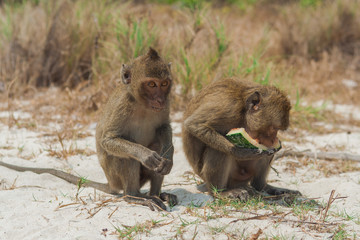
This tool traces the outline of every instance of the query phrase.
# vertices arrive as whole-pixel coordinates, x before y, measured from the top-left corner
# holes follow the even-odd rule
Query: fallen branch
[[[253,217],[246,218],[240,219],[236,219],[230,222],[229,224],[231,223],[235,223],[239,221],[258,220],[262,220],[271,219],[276,221],[280,223],[284,223],[288,222],[300,224],[318,225],[323,226],[334,226],[339,225],[336,223],[327,222],[319,221],[310,221],[302,220],[288,219],[284,217],[290,213],[284,214],[280,215],[282,216],[276,216],[280,214],[276,213],[265,214],[263,215],[251,212],[245,211],[239,211],[239,210],[236,212],[241,212],[256,215]]]
[[[356,161],[360,162],[360,155],[342,152],[312,152],[308,150],[304,151],[285,150],[278,152],[275,156],[275,160],[284,157],[291,156],[302,157],[306,157],[318,159],[337,160],[341,160]]]

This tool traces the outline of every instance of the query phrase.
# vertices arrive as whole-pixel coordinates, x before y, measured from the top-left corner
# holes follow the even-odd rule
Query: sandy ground
[[[289,158],[278,159],[273,165],[280,175],[271,170],[269,181],[274,185],[298,190],[309,198],[317,198],[317,201],[325,206],[333,189],[338,198],[331,205],[325,223],[320,224],[325,209],[307,211],[294,207],[273,206],[267,207],[244,207],[243,211],[234,209],[229,206],[217,209],[211,207],[212,198],[197,187],[198,178],[194,178],[182,150],[182,142],[180,137],[181,127],[178,121],[182,114],[174,114],[173,119],[174,143],[175,147],[174,166],[170,174],[165,177],[163,190],[177,195],[180,203],[166,212],[151,211],[146,207],[129,204],[112,196],[90,188],[78,190],[76,186],[48,174],[39,175],[31,172],[17,172],[0,166],[0,239],[115,239],[119,238],[144,239],[247,239],[252,237],[262,239],[328,239],[337,234],[338,240],[346,237],[353,239],[360,238],[360,171],[353,171],[325,176],[319,169],[320,164],[331,165],[333,161],[327,161],[314,159],[304,160]],[[96,181],[107,182],[95,154],[95,124],[91,124],[86,131],[89,137],[65,142],[63,148],[54,136],[48,136],[47,132],[56,127],[51,124],[39,130],[31,130],[14,126],[10,128],[4,122],[0,124],[0,161],[31,167],[46,167],[58,169]],[[323,135],[311,135],[295,141],[284,141],[285,148],[308,149],[324,149],[330,151],[343,151],[360,154],[360,130],[350,126],[341,126],[341,129],[352,129],[343,132]],[[63,149],[81,149],[88,153],[69,156],[67,160],[52,156],[50,152],[59,152]],[[25,121],[31,114],[15,112],[14,117]],[[10,113],[0,111],[0,118],[6,119]],[[142,190],[147,191],[150,186],[145,186]],[[360,163],[351,165],[359,168]]]

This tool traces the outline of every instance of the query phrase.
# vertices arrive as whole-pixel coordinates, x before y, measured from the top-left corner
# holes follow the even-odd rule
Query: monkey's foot
[[[269,185],[268,185],[262,190],[266,193],[272,195],[296,195],[300,196],[302,195],[299,191],[295,190],[292,190],[284,188],[280,188]]]
[[[292,190],[284,188],[280,188],[269,185],[267,185],[261,192],[262,197],[263,195],[263,200],[269,203],[274,203],[280,205],[289,206],[295,203],[309,202],[310,203],[315,205],[317,204],[316,202],[306,198],[307,197],[302,197],[302,195],[299,191],[295,190]]]
[[[129,203],[132,203],[141,205],[146,206],[150,208],[150,210],[155,211],[155,210],[160,211],[165,210],[166,212],[166,207],[163,202],[159,198],[152,196],[141,197],[126,195],[124,198],[125,201]]]
[[[221,196],[231,198],[236,198],[240,200],[240,201],[244,201],[244,202],[248,200],[251,196],[255,196],[257,191],[251,188],[247,188],[243,187],[245,188],[238,188],[225,191],[221,193]]]
[[[176,195],[164,192],[160,194],[160,199],[164,201],[169,202],[167,203],[171,206],[174,206],[178,204],[178,200]]]

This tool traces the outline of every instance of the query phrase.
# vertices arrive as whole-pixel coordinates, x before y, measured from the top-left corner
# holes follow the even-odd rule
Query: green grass
[[[217,46],[217,52],[214,59],[214,63],[212,64],[211,68],[216,69],[220,62],[223,56],[228,47],[228,41],[227,36],[225,30],[224,24],[220,21],[218,20],[216,25],[212,27],[215,33]]]
[[[303,114],[309,115],[316,118],[316,119],[321,120],[323,119],[321,113],[326,107],[326,103],[325,102],[319,107],[314,107],[310,105],[306,106],[304,103],[304,105],[300,102],[302,102],[301,96],[300,98],[299,90],[297,90],[296,97],[296,101],[293,107],[294,111],[299,112]]]
[[[120,238],[122,239],[124,238],[129,239],[133,239],[134,237],[134,235],[136,235],[140,233],[148,232],[148,230],[146,230],[145,226],[144,226],[140,224],[137,224],[133,226],[123,226],[122,228],[118,227],[115,227],[115,229],[118,233]]]
[[[150,27],[147,20],[139,20],[133,19],[129,22],[127,22],[123,19],[119,19],[116,21],[115,30],[117,42],[117,45],[121,53],[121,58],[126,62],[130,61],[130,60],[139,56],[145,52],[148,48],[154,44],[156,34],[157,30],[153,27]]]
[[[326,107],[326,102],[324,102],[321,106],[317,107],[314,107],[310,105],[304,104],[301,102],[305,101],[301,97],[298,89],[296,92],[296,100],[294,105],[293,103],[292,112],[292,119],[294,124],[310,129],[313,127],[311,127],[311,123],[314,119],[317,121],[322,121],[326,120],[324,116]]]
[[[160,226],[159,224],[165,220],[161,220],[163,219],[157,220],[152,219],[150,220],[146,220],[146,221],[142,223],[138,223],[132,226],[121,225],[123,226],[121,227],[115,226],[113,225],[118,234],[120,239],[133,239],[139,236],[139,234],[150,234],[152,230],[153,229]]]
[[[229,209],[241,210],[239,209],[248,210],[271,209],[273,209],[274,205],[266,203],[261,197],[251,197],[246,201],[245,202],[238,199],[219,197],[215,197],[214,201],[207,203],[205,206],[211,209],[215,212],[219,210],[223,211],[227,213],[227,212],[232,211]]]
[[[295,202],[290,206],[293,213],[301,219],[306,219],[311,211],[314,212],[318,211],[319,210],[319,206],[318,205],[315,201],[311,200],[313,201],[309,201],[302,203],[297,203]]]
[[[77,200],[78,198],[78,197],[84,186],[84,184],[86,184],[89,180],[85,177],[80,177],[80,178],[77,184],[77,191],[75,197]]]
[[[356,223],[356,224],[360,224],[360,215],[358,214],[348,214],[346,210],[347,209],[342,209],[344,210],[341,210],[337,212],[331,212],[331,216],[332,215],[336,217],[339,217],[345,220],[346,221],[352,221]]]
[[[283,234],[279,234],[277,235],[273,235],[269,238],[265,238],[267,239],[278,240],[285,240],[296,239],[296,238],[295,236],[291,236]]]
[[[3,8],[3,10],[5,13],[3,19],[1,19],[0,24],[0,30],[2,34],[6,39],[8,41],[11,39],[13,30],[12,31],[11,22],[11,11],[12,11],[10,6],[9,5],[5,5]]]
[[[24,143],[23,145],[19,146],[18,146],[17,150],[18,148],[18,154],[21,154],[23,151],[25,147]]]
[[[228,226],[229,225],[223,225],[225,226],[221,226],[213,227],[209,226],[209,227],[211,234],[215,235],[215,234],[224,232]]]
[[[345,229],[345,225],[343,224],[342,224],[337,228],[339,229],[336,229],[333,236],[332,235],[332,239],[336,240],[340,240],[347,239],[351,236],[350,235]]]
[[[300,5],[303,7],[315,7],[320,5],[323,1],[324,0],[300,0]]]

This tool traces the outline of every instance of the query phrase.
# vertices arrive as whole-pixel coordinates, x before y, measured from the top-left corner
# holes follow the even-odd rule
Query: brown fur
[[[249,188],[249,184],[258,191],[264,191],[270,194],[278,194],[286,192],[292,192],[291,190],[275,188],[267,184],[266,180],[273,157],[273,154],[255,152],[237,147],[227,140],[225,136],[231,129],[244,127],[253,138],[257,138],[265,144],[270,145],[275,141],[278,130],[286,130],[289,125],[290,102],[284,94],[276,88],[271,86],[264,86],[250,82],[241,81],[237,79],[226,79],[210,84],[191,100],[184,115],[183,134],[183,140],[184,150],[188,160],[195,172],[204,179],[210,191],[214,186],[219,190],[224,190],[227,195],[242,198],[252,192]]]
[[[166,207],[156,199],[160,194],[163,176],[169,173],[172,167],[173,159],[172,131],[170,126],[168,97],[171,87],[171,80],[170,65],[165,63],[158,55],[155,50],[150,49],[148,53],[137,58],[128,65],[123,65],[121,72],[124,85],[116,88],[107,103],[96,128],[96,143],[98,158],[108,180],[110,188],[116,192],[123,190],[125,195],[139,197],[145,199],[140,203],[152,202],[153,206],[162,208]],[[149,195],[140,194],[140,189],[149,180],[151,184]],[[176,196],[169,193],[171,204],[177,204]],[[156,88],[149,87],[150,82],[156,84]],[[134,202],[134,198],[130,198],[130,202]]]

